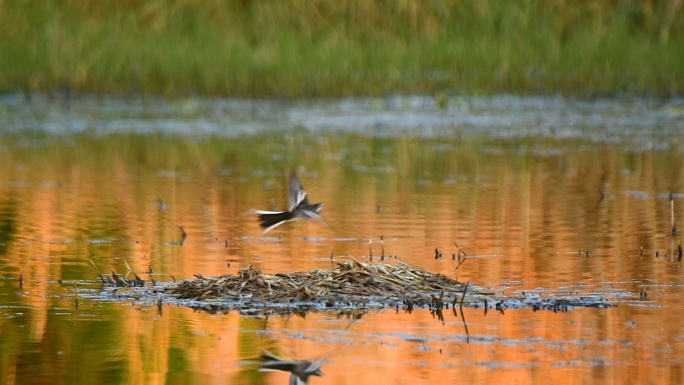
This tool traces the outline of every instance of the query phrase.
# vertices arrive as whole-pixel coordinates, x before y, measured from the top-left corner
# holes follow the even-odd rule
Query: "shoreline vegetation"
[[[50,92],[56,90],[99,93],[138,93],[170,96],[199,95],[269,98],[327,97],[438,93],[483,94],[559,94],[582,96],[607,96],[629,94],[663,97],[678,96],[684,94],[684,0],[651,1],[641,0],[439,0],[425,1],[403,0],[297,0],[285,2],[262,0],[150,0],[146,1],[96,0],[51,1],[0,1],[0,92]]]

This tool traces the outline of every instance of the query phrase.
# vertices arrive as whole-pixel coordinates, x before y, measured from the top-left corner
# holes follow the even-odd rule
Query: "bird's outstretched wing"
[[[320,370],[322,366],[326,361],[327,360],[323,358],[319,358],[315,360],[310,362],[308,366],[304,369],[303,373],[307,375],[309,375],[322,376],[323,374],[321,370]]]
[[[290,175],[289,182],[289,202],[290,204],[289,211],[292,211],[303,202],[306,204],[308,204],[306,197],[307,194],[300,182],[295,171],[292,171]]]
[[[301,210],[302,214],[309,218],[316,220],[326,225],[328,225],[327,224],[323,218],[320,215],[313,211],[307,210]]]

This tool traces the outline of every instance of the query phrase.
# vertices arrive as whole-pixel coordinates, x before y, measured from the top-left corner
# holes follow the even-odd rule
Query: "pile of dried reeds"
[[[123,277],[112,270],[111,277],[103,275],[91,260],[103,284],[113,290],[104,290],[104,299],[108,295],[120,299],[130,298],[139,301],[155,301],[161,314],[165,302],[213,312],[237,309],[246,314],[284,313],[323,309],[342,311],[375,309],[392,307],[405,309],[410,312],[416,307],[428,307],[440,320],[444,321],[442,309],[452,307],[455,316],[457,307],[482,307],[486,313],[491,308],[503,313],[507,308],[530,308],[537,310],[563,311],[576,307],[589,307],[606,308],[615,306],[599,296],[581,296],[577,297],[551,296],[542,299],[541,295],[523,293],[516,297],[497,295],[491,292],[485,292],[441,274],[434,274],[399,261],[362,263],[352,257],[347,262],[333,261],[337,264],[330,271],[322,270],[303,271],[286,274],[266,274],[250,266],[239,271],[237,275],[210,277],[195,275],[196,279],[160,283],[153,280],[150,286],[131,270],[126,262],[127,272]],[[126,278],[132,272],[134,279]]]
[[[336,266],[328,271],[321,270],[303,271],[286,274],[265,274],[251,266],[241,270],[238,274],[211,278],[197,275],[197,279],[184,281],[166,291],[167,294],[175,294],[180,298],[207,301],[234,300],[240,298],[250,298],[272,303],[313,302],[322,302],[332,306],[336,304],[353,303],[357,304],[361,300],[378,300],[382,302],[385,297],[413,301],[417,305],[431,302],[432,295],[444,292],[452,294],[463,293],[466,285],[441,274],[433,274],[419,268],[398,261],[394,264],[378,262],[362,263],[352,258],[346,262],[337,262]]]

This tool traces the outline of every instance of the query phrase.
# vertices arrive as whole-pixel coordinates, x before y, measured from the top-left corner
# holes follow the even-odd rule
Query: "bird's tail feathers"
[[[286,211],[284,212],[257,212],[259,219],[260,225],[263,229],[264,234],[265,233],[276,227],[281,224],[293,218],[293,213]]]

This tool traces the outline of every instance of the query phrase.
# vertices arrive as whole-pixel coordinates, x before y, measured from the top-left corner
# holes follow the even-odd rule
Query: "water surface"
[[[430,97],[284,101],[123,98],[81,96],[74,98],[8,95],[0,101],[0,329],[0,377],[3,383],[287,383],[287,374],[257,372],[254,360],[263,348],[291,358],[328,357],[323,377],[311,379],[311,384],[399,383],[507,383],[588,382],[679,383],[683,381],[684,331],[681,320],[684,279],[677,252],[680,235],[672,236],[672,206],[677,219],[684,210],[684,102],[677,100],[575,100],[559,98],[451,98],[443,109]],[[126,271],[124,260],[144,279],[162,281],[235,273],[249,264],[268,273],[331,268],[330,256],[367,259],[383,252],[402,261],[504,294],[602,296],[619,306],[609,309],[577,309],[560,313],[509,309],[502,313],[466,308],[467,333],[460,316],[449,314],[442,323],[426,309],[345,314],[318,312],[302,316],[247,317],[236,312],[214,315],[167,305],[160,314],[152,303],[92,300],[99,288],[89,258],[102,270]],[[311,201],[326,203],[323,213],[327,226],[312,221],[285,225],[263,235],[250,209],[287,208],[286,183],[289,170],[297,170]],[[457,272],[450,256],[457,252],[456,241],[470,256]],[[181,247],[178,223],[190,234]],[[435,247],[446,256],[435,260]]]

